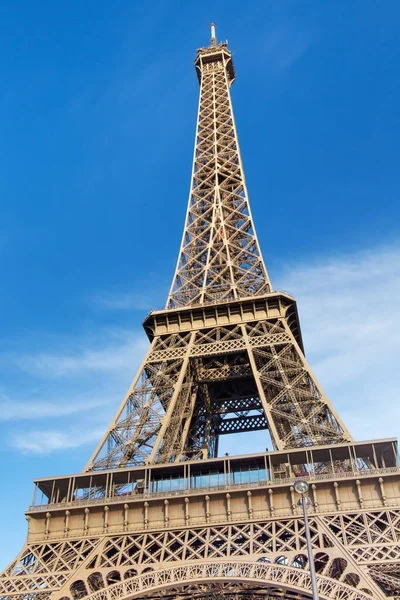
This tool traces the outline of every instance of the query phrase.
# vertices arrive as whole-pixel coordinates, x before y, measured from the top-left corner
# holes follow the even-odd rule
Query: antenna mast
[[[211,23],[210,25],[211,35],[210,45],[212,46],[216,46],[217,45],[216,34],[216,27],[215,23]]]

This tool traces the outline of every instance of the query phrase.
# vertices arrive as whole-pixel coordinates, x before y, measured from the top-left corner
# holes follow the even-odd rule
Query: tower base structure
[[[26,513],[29,531],[26,545],[14,563],[0,576],[1,598],[78,600],[84,598],[101,600],[158,597],[286,598],[299,600],[311,597],[311,585],[308,568],[304,524],[293,485],[298,478],[309,481],[311,495],[310,526],[320,599],[368,600],[400,597],[400,472],[395,438],[370,442],[352,443],[176,463],[83,473],[70,476],[36,480],[33,504]]]

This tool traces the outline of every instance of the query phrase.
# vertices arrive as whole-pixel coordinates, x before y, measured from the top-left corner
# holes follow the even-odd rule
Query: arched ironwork
[[[87,600],[125,600],[148,596],[157,597],[157,594],[169,588],[179,588],[186,585],[209,583],[214,584],[227,581],[241,585],[253,584],[277,590],[279,587],[282,591],[295,592],[300,600],[311,598],[311,583],[308,571],[294,567],[283,566],[275,563],[245,562],[230,562],[221,562],[191,563],[177,565],[137,575],[89,595]],[[320,600],[335,600],[340,597],[349,600],[373,600],[372,596],[339,581],[321,575],[317,577]]]

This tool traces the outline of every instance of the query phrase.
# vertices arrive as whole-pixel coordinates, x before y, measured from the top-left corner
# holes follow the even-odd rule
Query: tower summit
[[[251,215],[229,89],[235,78],[232,56],[226,43],[216,44],[215,24],[211,24],[211,45],[198,50],[195,65],[200,85],[200,96],[191,184],[186,222],[176,269],[167,304],[168,308],[200,304],[206,304],[266,294],[271,290],[269,279],[261,254]]]
[[[215,23],[211,23],[210,26],[211,34],[210,45],[212,46],[216,46],[217,43],[216,38],[216,27]]]
[[[127,394],[82,473],[35,480],[35,497],[27,512],[28,532],[26,544],[12,564],[0,576],[0,598],[24,600],[129,600],[139,598],[199,598],[307,600],[312,594],[303,516],[295,498],[294,484],[300,478],[309,482],[311,542],[320,600],[400,600],[400,478],[396,438],[356,443],[321,388],[305,357],[296,303],[292,296],[272,289],[260,249],[250,209],[230,93],[235,74],[228,43],[217,43],[215,24],[211,25],[210,46],[198,49],[194,66],[201,86],[189,202],[176,269],[165,309],[150,312],[143,324],[151,345]],[[246,432],[245,455],[219,456],[220,436]],[[253,454],[251,432],[268,430],[274,450]]]

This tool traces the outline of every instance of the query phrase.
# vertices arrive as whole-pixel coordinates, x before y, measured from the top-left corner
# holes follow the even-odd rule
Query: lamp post
[[[304,522],[305,528],[305,532],[309,565],[312,590],[313,600],[319,600],[318,590],[317,585],[315,567],[312,550],[310,531],[307,512],[308,508],[311,504],[311,500],[305,495],[309,489],[309,484],[305,481],[299,480],[294,483],[294,490],[301,495],[298,501],[298,505],[303,507],[303,512]]]

